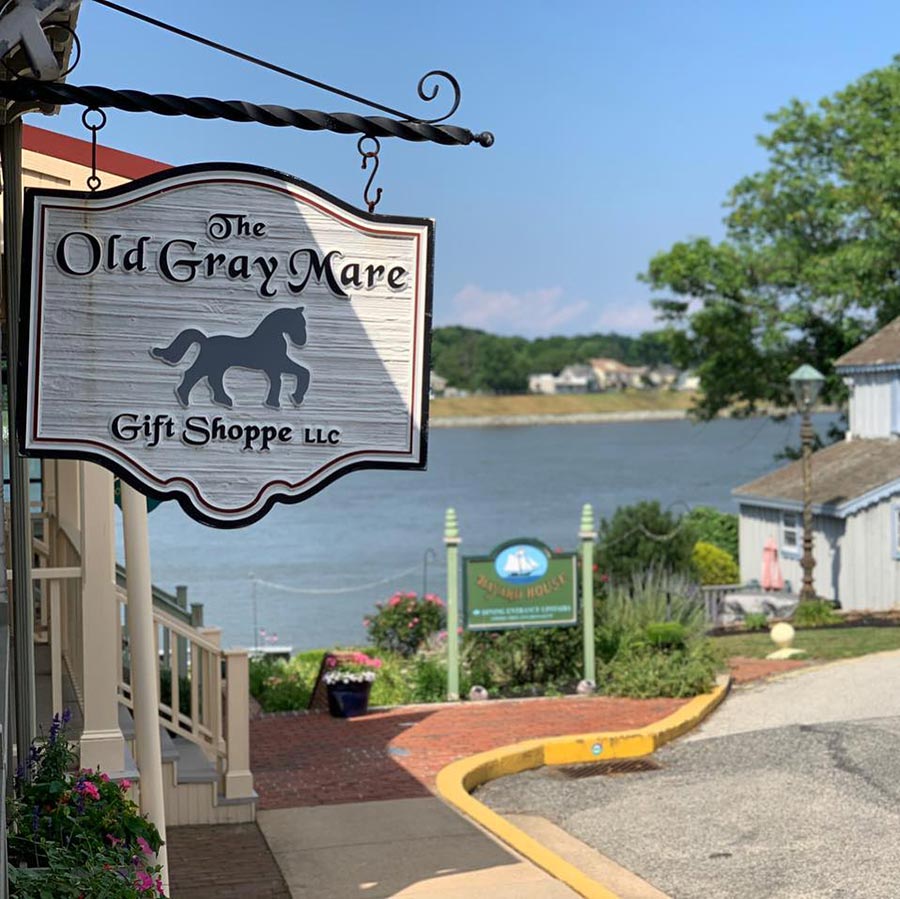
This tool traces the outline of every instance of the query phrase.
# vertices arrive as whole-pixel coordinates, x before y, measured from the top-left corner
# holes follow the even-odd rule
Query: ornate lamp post
[[[810,365],[806,364],[796,369],[790,376],[789,380],[798,406],[802,415],[802,425],[801,432],[803,468],[803,552],[801,563],[803,574],[803,582],[799,598],[800,602],[816,600],[816,595],[813,583],[813,571],[815,564],[813,553],[813,533],[811,499],[812,475],[811,461],[814,432],[811,421],[811,410],[819,394],[824,381],[824,376]]]

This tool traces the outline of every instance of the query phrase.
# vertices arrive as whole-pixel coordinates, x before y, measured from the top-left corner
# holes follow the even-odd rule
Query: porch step
[[[119,726],[126,743],[133,744],[135,739],[135,730],[133,717],[130,710],[120,703],[118,709]],[[160,726],[161,755],[163,763],[177,761],[179,757],[179,752],[168,731],[164,727]]]
[[[176,735],[171,741],[177,753],[177,761],[175,765],[176,779],[176,784],[197,783],[216,783],[219,778],[216,766],[213,762],[209,760],[201,748],[192,742]]]

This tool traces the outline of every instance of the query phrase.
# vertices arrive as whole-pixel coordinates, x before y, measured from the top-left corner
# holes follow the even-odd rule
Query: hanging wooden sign
[[[33,189],[26,192],[21,381],[19,440],[24,455],[88,459],[106,466],[149,495],[177,499],[192,517],[214,526],[242,526],[263,516],[275,501],[298,502],[355,468],[425,468],[432,277],[433,221],[364,213],[290,176],[246,165],[218,164],[177,168],[109,190],[92,193]]]

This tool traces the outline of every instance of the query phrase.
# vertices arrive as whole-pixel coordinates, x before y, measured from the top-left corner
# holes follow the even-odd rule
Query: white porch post
[[[112,475],[95,464],[83,463],[81,467],[81,510],[82,608],[80,633],[75,638],[82,642],[84,728],[80,745],[82,766],[114,773],[124,770],[124,742],[118,723],[118,690],[121,647],[117,645],[116,617],[118,610],[115,588],[114,508]]]
[[[227,768],[225,776],[225,795],[228,799],[253,796],[253,778],[250,769],[249,730],[249,660],[247,650],[226,650],[227,719],[226,724]]]
[[[162,880],[168,893],[168,877],[163,779],[159,725],[159,681],[153,618],[147,506],[144,496],[123,481],[121,487],[127,578],[129,627],[131,643],[132,685],[136,756],[141,779],[140,797],[142,810],[158,830],[163,843],[157,858],[162,867]]]

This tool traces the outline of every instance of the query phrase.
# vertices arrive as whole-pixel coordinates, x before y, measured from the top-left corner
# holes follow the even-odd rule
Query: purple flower
[[[32,829],[34,833],[37,833],[40,825],[40,808],[38,805],[34,805],[32,812]]]

